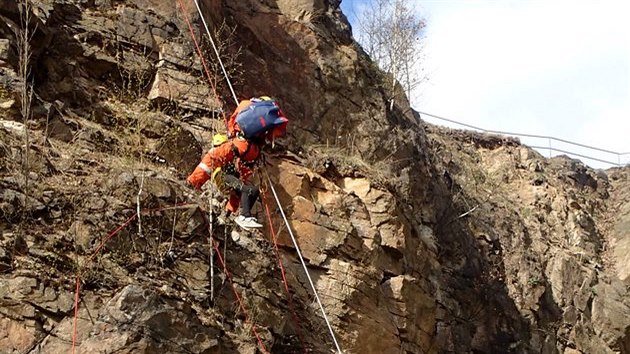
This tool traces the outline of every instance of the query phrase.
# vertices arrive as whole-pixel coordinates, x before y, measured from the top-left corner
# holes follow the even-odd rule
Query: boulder
[[[11,50],[10,43],[9,39],[4,38],[0,38],[0,62],[3,61],[8,61]]]
[[[147,98],[157,104],[167,106],[172,103],[182,108],[200,111],[211,111],[220,108],[215,100],[214,95],[204,80],[201,80],[198,75],[193,75],[164,65],[159,67],[152,82]]]
[[[156,147],[156,151],[157,155],[165,159],[168,165],[176,168],[179,173],[187,175],[193,171],[201,159],[202,155],[202,149],[201,144],[197,141],[192,133],[181,126],[177,126],[168,131],[160,141]]]
[[[20,321],[6,317],[0,317],[0,346],[5,353],[26,353],[42,338],[42,332],[38,331],[36,323],[34,320],[24,320]]]

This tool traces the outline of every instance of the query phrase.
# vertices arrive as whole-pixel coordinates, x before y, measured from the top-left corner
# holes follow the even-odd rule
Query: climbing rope
[[[303,268],[307,277],[312,290],[314,294],[323,316],[333,341],[337,350],[337,354],[343,354],[338,343],[331,325],[329,321],[319,296],[306,265],[295,237],[293,233],[287,218],[284,212],[281,204],[277,194],[269,176],[266,174],[268,184],[271,190],[286,226],[288,231],[290,235],[294,246]]]
[[[284,285],[285,291],[287,294],[289,307],[292,314],[293,319],[296,326],[296,330],[297,334],[302,346],[304,353],[307,353],[305,343],[303,339],[301,326],[293,304],[293,301],[286,276],[286,272],[280,254],[278,246],[276,234],[272,222],[270,210],[267,202],[266,193],[266,188],[262,193],[262,199],[268,221],[269,230],[272,237],[274,251],[281,271],[282,279]]]
[[[240,296],[237,291],[231,275],[213,237],[211,226],[208,227],[210,241],[211,245],[210,250],[212,254],[215,250],[223,270],[230,282],[232,290],[239,304],[240,309],[244,314],[246,323],[251,325],[252,331],[257,340],[260,347],[264,354],[268,352],[249,315]],[[209,70],[193,29],[191,22],[187,14],[187,9],[181,0],[177,1],[182,11],[197,51],[197,53],[202,63],[212,89],[218,99],[218,93],[217,88],[211,78]],[[194,2],[205,29],[219,62],[231,92],[237,105],[238,105],[238,100],[221,59],[217,48],[211,35],[207,24],[199,6],[198,2],[194,0]],[[227,119],[224,115],[224,119],[227,127]],[[211,225],[211,221],[205,220]],[[213,268],[212,261],[210,266]],[[213,278],[210,282],[213,283]]]
[[[78,314],[80,298],[80,289],[81,277],[86,266],[92,263],[95,256],[99,254],[103,247],[121,231],[137,218],[138,214],[134,213],[120,225],[110,232],[100,243],[91,254],[76,275],[76,283],[74,309],[72,344],[72,354],[76,352]],[[210,234],[210,239],[213,247],[223,268],[225,273],[231,284],[232,289],[242,311],[245,317],[245,322],[249,325],[251,325],[252,331],[263,353],[268,353],[268,352],[258,332],[254,323],[252,322],[243,302],[236,289],[235,284],[224,260],[220,253],[217,244]],[[170,210],[184,206],[193,205],[193,203],[182,202],[171,206],[156,208],[142,209],[141,214]],[[204,222],[208,222],[207,218],[204,217]]]
[[[74,308],[73,331],[72,340],[72,353],[74,354],[76,349],[77,328],[78,308],[79,299],[80,285],[80,278],[77,274],[76,279],[75,299]]]
[[[105,244],[127,226],[139,215],[135,213],[130,217],[122,224],[108,234],[101,242],[86,261],[82,268],[86,266],[88,264],[92,263],[94,257],[98,254]],[[73,333],[72,340],[72,353],[74,354],[76,349],[77,329],[78,309],[79,305],[80,293],[80,281],[83,269],[81,269],[77,272],[76,279],[75,301],[74,306]]]
[[[213,90],[215,103],[220,107],[221,106],[220,101],[217,94],[217,89],[215,84],[210,73],[209,69],[198,41],[196,37],[190,20],[188,16],[188,12],[186,7],[181,0],[177,0],[180,8],[181,8],[184,19],[188,27],[197,52],[198,57],[199,57],[207,77],[208,81],[210,85]]]
[[[100,243],[86,260],[81,268],[77,271],[76,278],[75,300],[74,305],[73,333],[72,338],[72,353],[74,354],[76,349],[77,328],[78,312],[80,296],[80,284],[81,276],[86,266],[92,263],[95,256],[100,253],[101,249],[115,236],[138,217],[138,213],[134,213],[120,225],[116,228],[108,233],[108,234]],[[143,209],[140,213],[147,213],[173,209],[192,204],[184,202],[182,203],[176,203],[175,205],[161,208],[153,208]]]
[[[264,353],[269,353],[264,344],[258,332],[257,332],[255,323],[251,319],[237,290],[233,279],[230,272],[228,270],[225,262],[222,256],[217,244],[211,236],[212,245],[216,251],[216,255],[224,269],[224,273],[229,280],[231,285],[232,290],[239,304],[239,306],[245,317],[245,323],[251,326],[252,332],[257,340],[261,350]]]
[[[204,16],[199,5],[197,0],[193,0],[203,24],[211,44],[217,57],[219,63],[225,77],[227,83],[234,99],[236,106],[239,102],[232,85],[227,72],[220,56],[220,54],[217,48],[210,32]]]
[[[338,354],[342,354],[341,350],[320,299],[316,289],[309,273],[305,262],[301,254],[299,247],[291,229],[275,190],[268,175],[267,174],[268,184],[274,196],[290,235],[292,239],[293,243],[305,272],[324,318],[336,348]],[[197,0],[193,0],[197,9],[200,19],[201,19],[216,56],[233,97],[236,105],[238,106],[239,102],[229,77],[216,46]],[[194,32],[191,32],[194,38]],[[259,338],[257,333],[255,337]],[[253,330],[256,327],[252,326]]]

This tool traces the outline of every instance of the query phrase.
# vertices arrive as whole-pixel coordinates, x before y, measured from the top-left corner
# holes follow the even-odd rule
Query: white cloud
[[[629,7],[625,2],[607,1],[602,2],[586,1],[567,2],[561,1],[458,1],[454,2],[422,2],[429,14],[429,23],[427,36],[428,64],[431,77],[429,84],[412,99],[419,109],[486,128],[554,136],[570,140],[575,140],[609,149],[630,149],[628,139],[624,136],[630,121],[630,27],[624,23]]]
[[[626,20],[630,7],[630,2],[620,0],[590,1],[532,0],[528,1],[488,0],[442,0],[438,1],[416,1],[417,7],[428,19],[425,68],[429,76],[429,82],[412,94],[412,103],[418,109],[489,129],[555,136],[611,150],[630,151],[630,139],[626,138],[630,127],[630,28]],[[356,12],[366,1],[344,0],[342,6],[353,5]],[[589,154],[595,153],[555,143],[554,147]],[[548,145],[547,141],[531,142],[525,139],[529,144]],[[445,124],[439,121],[426,118],[430,122]],[[605,165],[591,162],[593,166],[600,167]],[[617,160],[608,155],[605,160]]]

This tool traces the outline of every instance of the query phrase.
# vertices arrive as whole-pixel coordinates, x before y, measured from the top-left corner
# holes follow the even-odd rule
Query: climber
[[[251,213],[251,209],[259,196],[259,188],[248,181],[252,174],[254,166],[261,156],[261,150],[267,141],[273,143],[275,139],[285,134],[288,121],[274,100],[266,96],[241,101],[237,108],[230,117],[228,121],[228,135],[216,134],[213,138],[213,148],[206,154],[187,180],[195,189],[200,189],[204,183],[211,179],[216,183],[219,189],[230,194],[226,207],[229,212],[235,213],[240,206],[240,212],[235,221],[239,226],[246,229],[263,227]]]

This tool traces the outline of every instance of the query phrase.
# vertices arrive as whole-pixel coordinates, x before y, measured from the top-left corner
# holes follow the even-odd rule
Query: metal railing
[[[548,150],[551,154],[551,151],[558,152],[583,158],[615,166],[622,167],[628,163],[621,163],[621,156],[630,156],[630,152],[617,152],[571,141],[551,136],[543,135],[520,133],[486,129],[457,121],[455,120],[416,110],[420,114],[459,125],[465,127],[486,133],[532,138],[545,139],[549,142],[549,146],[542,146],[526,145],[532,148],[537,149]],[[560,142],[566,144],[576,146],[590,150],[606,153],[617,157],[617,162],[615,162],[592,156],[582,154],[557,148],[552,147],[552,141]]]

